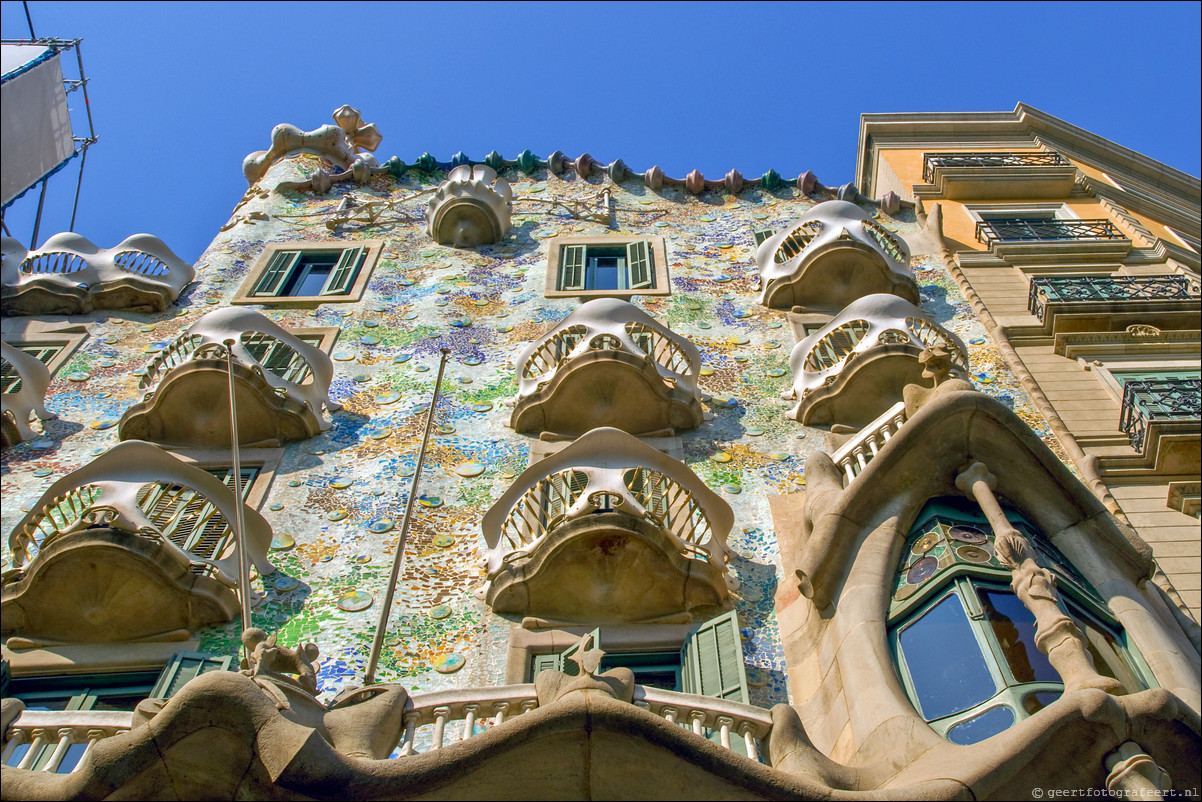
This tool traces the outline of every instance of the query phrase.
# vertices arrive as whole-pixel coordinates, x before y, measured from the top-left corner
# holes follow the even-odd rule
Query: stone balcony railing
[[[77,769],[98,741],[132,729],[133,712],[92,710],[86,711],[61,711],[23,710],[5,733],[2,760],[3,765],[50,773],[68,773]]]
[[[143,398],[124,413],[119,426],[120,439],[139,439],[168,445],[198,447],[229,447],[229,394],[226,359],[228,350],[238,388],[239,442],[244,445],[265,445],[310,438],[330,427],[321,408],[338,409],[328,395],[334,367],[329,356],[251,309],[227,308],[210,312],[157,352],[146,366],[139,383]]]
[[[831,455],[832,461],[844,472],[846,487],[878,452],[899,430],[906,420],[905,402],[899,401],[885,412],[848,440]]]
[[[761,280],[760,303],[767,307],[788,309],[794,307],[833,314],[859,298],[876,293],[890,293],[915,303],[919,300],[917,287],[909,270],[910,251],[902,239],[872,220],[864,210],[852,203],[833,200],[820,203],[799,219],[764,238],[757,248],[755,257]]]
[[[514,359],[520,382],[511,423],[517,431],[578,435],[600,426],[615,426],[636,435],[695,427],[702,422],[701,393],[697,386],[701,365],[700,353],[688,339],[675,334],[628,301],[600,298],[582,304],[539,339],[529,345]]]
[[[963,376],[968,370],[967,348],[955,335],[936,323],[919,308],[894,295],[878,294],[862,298],[847,307],[828,324],[796,345],[789,360],[794,377],[793,387],[783,395],[798,402],[787,416],[807,425],[839,424],[859,430],[867,426],[898,400],[906,383],[924,383],[919,355],[926,349],[946,351],[949,356],[952,376]]]
[[[534,683],[487,688],[473,688],[436,692],[408,698],[404,716],[405,732],[394,753],[398,758],[444,748],[454,743],[467,740],[486,729],[500,725],[509,719],[538,708],[539,704]],[[703,739],[708,732],[717,735],[717,742],[727,749],[731,749],[732,740],[741,742],[747,757],[761,761],[762,745],[771,733],[772,723],[769,711],[754,706],[717,698],[671,691],[636,684],[632,703],[671,723],[687,728]]]
[[[130,236],[114,248],[102,249],[76,233],[60,233],[49,238],[41,248],[29,252],[14,239],[4,237],[0,245],[3,255],[0,288],[6,313],[35,315],[56,314],[83,314],[102,309],[163,312],[195,277],[194,269],[178,257],[158,238],[148,234]]]
[[[733,523],[732,509],[683,464],[618,429],[604,428],[589,432],[564,449],[528,468],[483,516],[482,529],[486,544],[487,584],[477,593],[496,610],[563,621],[584,620],[595,614],[594,603],[617,621],[645,620],[725,603],[728,587],[738,587],[727,567],[730,551],[725,539]],[[633,558],[642,569],[633,573],[623,568]],[[563,593],[563,587],[575,587],[575,593]]]

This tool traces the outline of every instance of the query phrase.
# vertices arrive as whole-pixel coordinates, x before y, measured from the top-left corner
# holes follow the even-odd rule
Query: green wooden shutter
[[[585,290],[585,264],[586,250],[584,245],[565,245],[561,251],[561,261],[559,290]]]
[[[251,295],[278,295],[285,281],[297,264],[301,256],[300,251],[277,251],[270,259]]]
[[[576,676],[581,672],[578,664],[568,659],[580,649],[580,641],[576,643],[566,649],[557,656],[559,661],[557,669],[570,676]],[[600,629],[596,628],[590,633],[592,637],[592,648],[600,648]]]
[[[777,233],[772,229],[753,230],[753,235],[755,246],[757,247]]]
[[[348,293],[357,276],[364,249],[362,246],[344,250],[340,256],[320,294],[324,295],[340,295]]]
[[[0,360],[0,393],[6,394],[19,392],[21,381],[20,375],[15,366],[6,360]]]
[[[201,674],[219,670],[229,670],[232,659],[230,656],[213,656],[198,652],[180,652],[173,655],[156,682],[148,698],[170,698],[192,679]]]
[[[704,623],[690,635],[683,646],[681,655],[683,692],[749,703],[746,675],[740,639],[737,614],[733,610]]]
[[[537,654],[533,656],[532,671],[531,675],[532,681],[540,673],[545,670],[560,670],[561,654],[552,653],[550,654]]]
[[[641,240],[627,244],[627,251],[628,289],[648,289],[654,287],[654,273],[652,260],[646,240]]]

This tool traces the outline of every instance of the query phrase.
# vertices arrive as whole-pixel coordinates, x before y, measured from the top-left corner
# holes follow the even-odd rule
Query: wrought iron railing
[[[1106,276],[1037,277],[1031,280],[1028,309],[1043,321],[1048,303],[1108,302],[1142,300],[1181,300],[1198,299],[1200,289],[1185,276],[1174,275],[1118,277]]]
[[[1013,152],[995,152],[991,153],[924,153],[923,180],[928,183],[934,184],[936,167],[1009,167],[1013,166],[1032,167],[1041,167],[1045,166],[1064,167],[1072,166],[1072,163],[1058,153],[1030,152],[1021,153]]]
[[[1202,378],[1172,378],[1135,381],[1128,382],[1125,386],[1119,427],[1127,434],[1134,449],[1142,453],[1145,444],[1149,425],[1157,421],[1196,421],[1200,419],[1200,402],[1202,398]]]
[[[1034,241],[1113,240],[1125,238],[1111,221],[1103,219],[1082,220],[1078,219],[1032,218],[997,218],[979,221],[975,235],[978,241],[988,244],[999,242]]]

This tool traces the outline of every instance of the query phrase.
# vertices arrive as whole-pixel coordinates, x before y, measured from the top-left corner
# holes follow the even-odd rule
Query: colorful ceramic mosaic
[[[804,489],[804,458],[823,444],[824,433],[785,418],[792,334],[785,312],[760,308],[752,232],[794,221],[816,202],[788,186],[690,194],[683,188],[648,189],[634,180],[617,186],[599,172],[587,180],[539,168],[531,176],[506,168],[514,193],[513,230],[499,245],[459,251],[432,243],[422,225],[426,196],[444,174],[408,170],[398,179],[384,173],[364,185],[341,184],[326,194],[250,191],[236,221],[220,233],[196,264],[197,281],[165,315],[114,314],[88,316],[88,337],[54,379],[46,403],[60,418],[46,423],[44,437],[3,453],[3,524],[7,533],[51,482],[117,442],[115,423],[136,397],[139,368],[200,316],[230,301],[267,241],[383,240],[386,244],[361,301],[298,309],[275,303],[260,310],[285,327],[338,327],[331,397],[342,405],[327,433],[287,447],[260,508],[275,531],[272,556],[280,574],[253,582],[263,595],[253,614],[255,625],[277,633],[285,644],[308,639],[320,645],[319,689],[327,699],[348,683],[361,682],[398,537],[442,347],[451,351],[377,679],[402,683],[415,691],[503,684],[511,622],[494,615],[472,592],[483,583],[481,516],[527,465],[531,439],[506,427],[516,386],[512,356],[575,307],[577,300],[544,298],[548,240],[559,235],[655,233],[667,238],[671,295],[636,297],[633,303],[697,345],[704,359],[700,388],[712,397],[700,428],[681,433],[686,464],[734,508],[736,524],[730,538],[740,589],[735,595],[754,705],[788,702],[787,679],[772,600],[783,577],[767,498]],[[1054,449],[1055,442],[937,258],[926,256],[913,262],[925,309],[969,344],[974,383],[1011,406]],[[394,212],[369,225],[328,225],[345,192],[360,200],[395,200]],[[595,197],[604,189],[612,195],[611,225],[571,217],[567,203]],[[307,154],[274,165],[257,187],[303,178],[322,165]],[[239,624],[199,632],[200,649],[217,654],[237,653]],[[893,218],[877,211],[878,223],[908,239],[918,233],[912,210]]]

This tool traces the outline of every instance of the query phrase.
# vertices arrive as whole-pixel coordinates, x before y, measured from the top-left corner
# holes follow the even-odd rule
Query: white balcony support
[[[54,750],[41,770],[48,773],[56,773],[69,747],[72,743],[72,728],[60,728],[57,733],[59,739]]]
[[[904,402],[899,401],[866,426],[831,455],[833,461],[842,469],[846,479],[845,486],[850,483],[902,426],[906,420]]]
[[[17,767],[22,769],[31,770],[48,740],[46,730],[38,727],[31,732],[32,738],[31,744]]]

